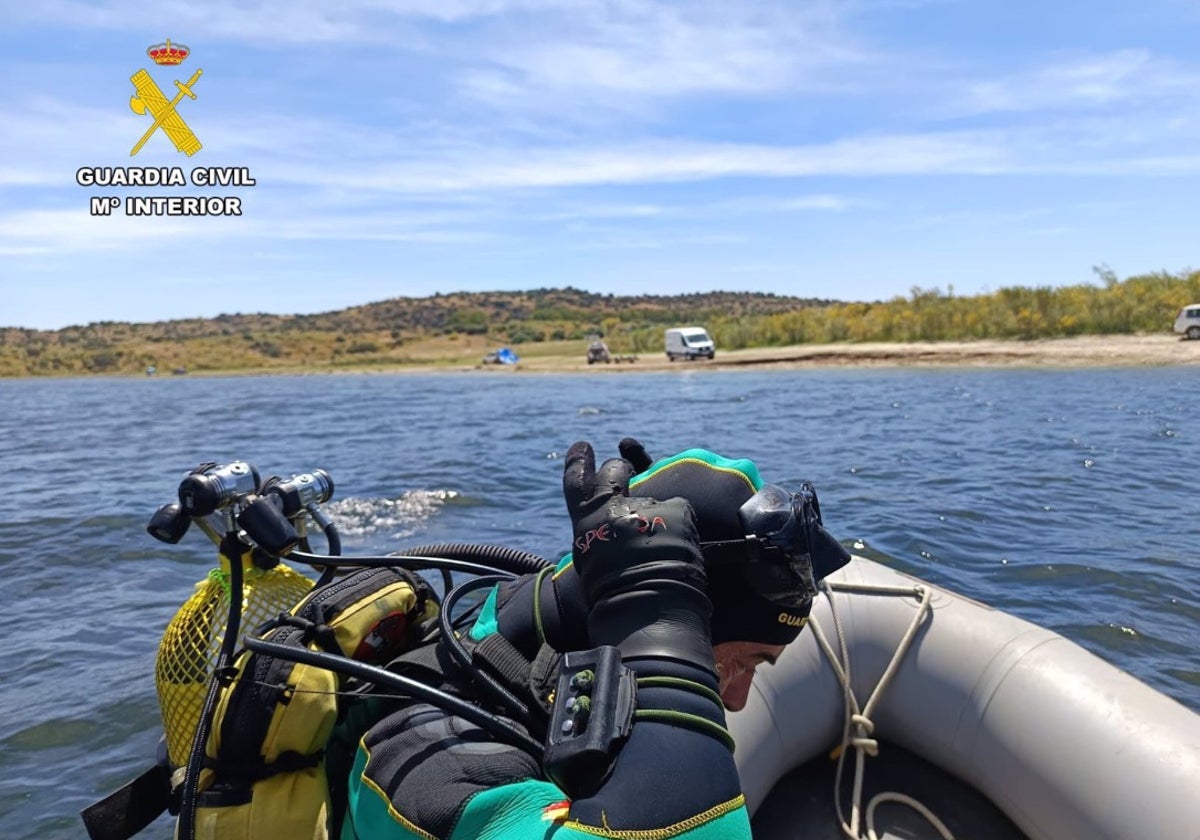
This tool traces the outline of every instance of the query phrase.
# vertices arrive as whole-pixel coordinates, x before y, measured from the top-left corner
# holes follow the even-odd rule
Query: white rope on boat
[[[861,802],[866,755],[878,755],[878,741],[873,738],[874,726],[871,717],[885,689],[898,669],[924,619],[931,611],[932,590],[921,585],[893,586],[823,582],[819,585],[829,602],[838,640],[840,656],[834,652],[814,615],[810,617],[809,624],[819,645],[824,652],[842,686],[845,703],[845,718],[835,777],[834,795],[837,814],[843,833],[852,840],[860,840]],[[837,613],[832,592],[837,591],[918,597],[918,609],[890,661],[864,706],[860,707],[852,689],[849,653],[844,632]],[[952,833],[926,806],[909,796],[893,792],[880,792],[868,802],[865,814],[866,840],[878,840],[874,825],[874,810],[880,804],[888,801],[906,805],[919,813],[947,840],[954,840]],[[850,819],[848,824],[841,805],[841,782],[846,752],[852,746],[855,751],[855,772],[852,790]]]

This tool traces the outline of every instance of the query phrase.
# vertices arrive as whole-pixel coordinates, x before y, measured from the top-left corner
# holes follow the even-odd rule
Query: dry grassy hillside
[[[53,331],[0,328],[0,376],[138,373],[153,365],[162,373],[178,368],[196,372],[319,369],[439,363],[452,365],[478,361],[483,353],[501,344],[513,345],[523,357],[578,353],[589,335],[601,333],[621,352],[646,352],[661,336],[662,327],[718,319],[748,320],[830,303],[768,294],[722,292],[676,296],[621,296],[596,294],[570,288],[512,292],[457,293],[421,298],[397,298],[338,311],[309,315],[238,314],[152,323],[100,322]]]

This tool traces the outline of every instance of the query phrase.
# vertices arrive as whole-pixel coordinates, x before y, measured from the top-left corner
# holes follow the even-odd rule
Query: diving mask
[[[738,516],[746,535],[743,541],[725,541],[700,544],[706,558],[721,563],[733,553],[725,550],[736,545],[746,553],[740,553],[742,577],[755,593],[780,608],[796,610],[806,606],[816,593],[816,583],[849,562],[850,554],[823,527],[817,495],[812,483],[804,482],[798,492],[792,493],[776,485],[766,484],[739,508]]]

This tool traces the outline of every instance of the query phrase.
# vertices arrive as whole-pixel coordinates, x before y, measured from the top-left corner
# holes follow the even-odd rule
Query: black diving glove
[[[634,466],[624,459],[609,459],[596,471],[592,445],[578,441],[567,452],[563,481],[564,495],[573,526],[573,560],[590,605],[588,625],[591,644],[618,646],[624,659],[647,658],[679,660],[713,671],[709,624],[712,608],[705,590],[706,580],[692,508],[684,498],[673,498],[663,501],[626,495]]]
[[[635,475],[641,473],[648,469],[653,464],[653,460],[641,442],[634,438],[628,436],[619,442],[618,447],[621,457],[630,462],[633,467]]]

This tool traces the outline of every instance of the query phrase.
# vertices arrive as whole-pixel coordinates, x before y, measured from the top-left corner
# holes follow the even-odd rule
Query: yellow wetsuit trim
[[[604,838],[620,838],[620,840],[667,840],[743,807],[745,803],[744,795],[740,794],[733,799],[715,806],[699,814],[667,827],[655,829],[615,830],[607,826],[592,826],[569,820],[563,823],[564,827]]]
[[[568,570],[572,568],[573,564],[573,555],[572,559],[560,568],[555,570],[552,576],[553,579],[557,579],[564,573]]]
[[[366,755],[367,760],[363,768],[363,772],[360,776],[360,781],[374,792],[387,806],[387,810],[390,816],[408,830],[427,840],[443,840],[435,835],[421,828],[408,819],[397,810],[387,794],[372,780],[365,775],[371,759],[371,752],[362,740],[359,745]]]
[[[753,494],[758,489],[750,478],[740,469],[721,466],[699,458],[682,458],[669,464],[658,470],[652,469],[635,477],[630,483],[629,488],[631,492],[637,485],[664,470],[669,469],[679,464],[693,463],[707,467],[711,469],[732,474],[744,481]]]

